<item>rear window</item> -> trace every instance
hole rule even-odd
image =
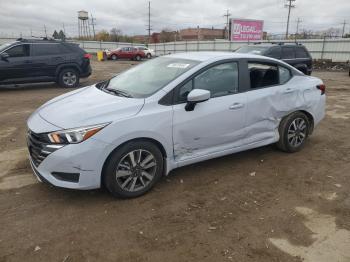
[[[65,52],[60,46],[60,44],[34,44],[32,45],[33,49],[33,55],[36,56],[54,55],[61,54]]]
[[[309,58],[309,56],[305,49],[302,47],[297,47],[296,50],[296,58]]]

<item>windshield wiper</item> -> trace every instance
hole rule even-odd
[[[121,96],[130,98],[134,97],[132,95],[125,91],[117,89],[105,88],[103,89],[114,94],[118,96]]]

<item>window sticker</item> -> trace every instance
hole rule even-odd
[[[190,64],[178,63],[172,63],[170,64],[166,67],[173,68],[179,68],[183,69],[187,68]]]

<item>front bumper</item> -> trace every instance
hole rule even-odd
[[[58,149],[44,158],[41,163],[35,163],[32,158],[30,160],[32,168],[36,176],[40,181],[45,182],[58,187],[87,190],[99,188],[101,185],[101,176],[103,165],[109,154],[109,150],[111,150],[110,145],[100,141],[91,138],[79,144],[70,144]],[[72,179],[67,178],[71,173]],[[63,178],[61,174],[66,175]]]

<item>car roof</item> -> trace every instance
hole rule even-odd
[[[242,58],[255,59],[263,59],[268,60],[275,61],[275,59],[259,55],[249,54],[244,53],[224,52],[218,52],[214,51],[208,52],[204,51],[200,51],[198,52],[193,52],[179,53],[167,55],[165,57],[184,59],[195,60],[203,62],[205,61],[219,59],[238,59]]]

